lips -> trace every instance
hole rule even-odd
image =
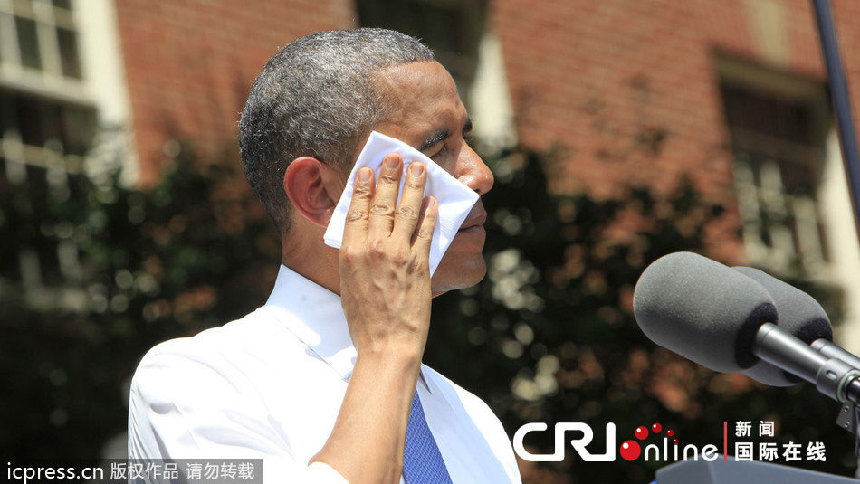
[[[485,233],[483,225],[485,222],[488,214],[481,208],[466,219],[457,233]]]

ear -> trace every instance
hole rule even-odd
[[[283,180],[283,187],[287,196],[290,200],[293,208],[308,220],[319,226],[326,227],[338,200],[343,187],[335,170],[313,157],[301,157],[293,160],[286,169]]]

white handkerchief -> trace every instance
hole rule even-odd
[[[444,254],[472,208],[479,198],[478,194],[445,171],[429,158],[416,149],[397,139],[372,131],[349,176],[347,184],[333,213],[324,236],[325,243],[331,247],[339,249],[341,245],[347,212],[352,198],[355,178],[358,170],[365,166],[371,168],[378,179],[383,158],[388,154],[396,152],[402,156],[404,167],[397,203],[401,198],[408,166],[414,161],[419,160],[425,164],[427,174],[425,188],[425,196],[435,195],[438,206],[438,216],[430,249],[429,266],[431,277],[435,271]]]

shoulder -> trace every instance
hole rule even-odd
[[[281,325],[265,306],[244,317],[221,326],[205,330],[195,336],[176,338],[160,343],[148,351],[140,361],[132,380],[131,389],[133,393],[152,395],[158,388],[160,392],[178,391],[192,385],[198,389],[228,385],[235,388],[250,382],[254,368],[272,363],[270,356],[277,353],[281,359],[304,354],[300,341]],[[290,351],[292,346],[299,351]]]
[[[425,365],[422,365],[422,370],[427,378],[431,380],[433,384],[442,389],[449,397],[453,396],[462,403],[467,412],[474,418],[479,418],[481,423],[485,423],[502,430],[501,423],[492,410],[482,399],[470,392],[437,371]]]

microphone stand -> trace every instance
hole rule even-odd
[[[855,457],[860,458],[860,359],[846,350],[823,338],[814,341],[811,345],[807,345],[800,340],[783,332],[773,323],[764,323],[756,335],[756,344],[753,351],[755,355],[768,362],[815,385],[819,392],[843,404],[836,421],[837,425],[855,435]]]
[[[851,361],[846,362],[832,351],[825,354],[795,337],[784,332],[777,326],[771,323],[764,323],[756,333],[753,353],[760,358],[815,385],[819,392],[841,403],[860,404],[860,368]]]
[[[844,403],[836,420],[837,425],[849,432],[855,434],[855,457],[860,458],[860,426],[860,405],[849,403]],[[816,350],[823,355],[829,358],[836,358],[856,368],[860,369],[860,358],[824,338],[820,338],[812,343],[810,347]]]
[[[860,407],[855,404],[845,403],[842,407],[836,420],[837,425],[849,432],[855,434],[855,457],[860,458],[860,433],[858,433],[858,423],[860,423]]]
[[[860,158],[858,158],[858,148],[845,75],[842,65],[829,0],[812,0],[824,59],[828,75],[828,83],[837,120],[837,127],[843,153],[846,172],[849,183],[855,218],[855,230],[860,230]],[[854,476],[860,479],[860,433],[857,426],[860,421],[860,410],[856,404],[844,403],[836,423],[855,435],[855,457],[858,457],[858,467]]]

